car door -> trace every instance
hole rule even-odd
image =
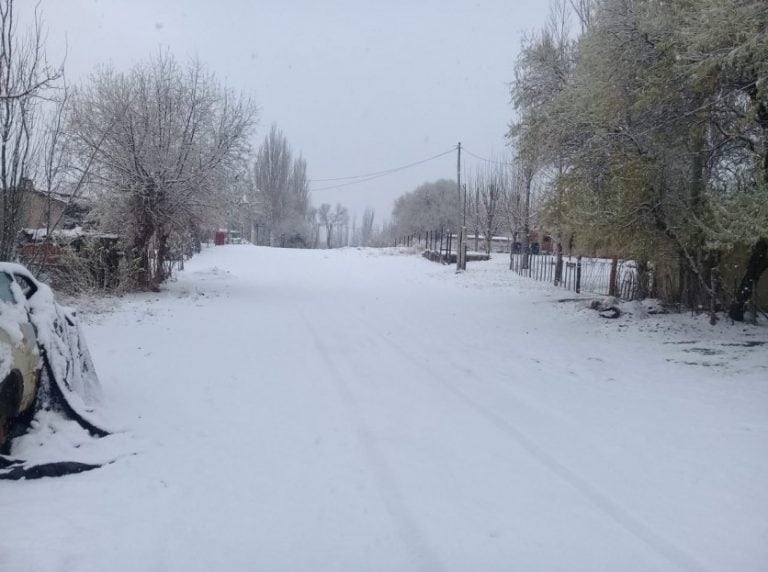
[[[35,285],[22,277],[18,278],[13,274],[6,272],[0,272],[0,301],[4,306],[5,317],[8,321],[6,328],[11,329],[15,322],[22,335],[21,341],[12,347],[10,369],[19,370],[23,379],[23,392],[21,406],[22,411],[28,407],[34,401],[37,385],[40,366],[40,357],[36,332],[33,325],[30,321],[27,300],[37,289]]]

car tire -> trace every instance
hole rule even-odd
[[[0,384],[0,452],[5,451],[11,420],[18,415],[23,393],[23,380],[19,372],[14,369]]]

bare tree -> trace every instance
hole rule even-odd
[[[509,180],[508,169],[501,161],[494,160],[470,171],[467,176],[468,205],[470,212],[470,224],[474,232],[475,240],[474,250],[479,250],[479,242],[482,235],[486,254],[490,254],[493,238],[505,224],[505,214],[509,214],[508,209]]]
[[[0,259],[7,260],[15,255],[17,236],[22,223],[25,187],[29,187],[39,159],[39,130],[40,108],[44,100],[51,96],[62,76],[62,68],[49,65],[44,48],[44,36],[40,14],[35,10],[32,25],[28,34],[19,34],[14,0],[0,0],[0,191],[2,195],[2,210],[0,214]]]
[[[337,203],[332,214],[331,215],[334,222],[333,226],[336,230],[336,239],[335,241],[338,246],[347,246],[349,238],[348,234],[349,226],[349,214],[347,208],[339,203]]]
[[[520,182],[522,186],[523,194],[523,207],[521,216],[522,222],[522,249],[523,255],[521,269],[528,269],[530,244],[531,203],[532,185],[535,172],[531,165],[524,163],[521,168],[519,174],[521,178]]]
[[[581,32],[583,33],[592,25],[596,6],[596,0],[569,0],[571,8],[578,18],[581,28]]]
[[[501,214],[501,206],[508,189],[508,177],[505,166],[495,165],[485,170],[484,183],[479,189],[480,203],[482,207],[482,218],[483,232],[485,239],[485,248],[486,254],[490,255],[493,237],[497,234],[503,223],[503,218]]]
[[[320,219],[319,210],[314,207],[309,207],[307,214],[307,220],[310,227],[309,248],[315,249],[319,247],[320,233]]]
[[[274,123],[259,149],[254,170],[256,185],[264,199],[265,212],[270,240],[270,245],[275,246],[277,238],[277,230],[286,216],[289,204],[289,190],[291,179],[292,154],[284,134]]]
[[[375,210],[369,207],[364,210],[361,226],[361,246],[368,247],[373,235],[373,231],[375,214]]]
[[[317,214],[319,221],[325,228],[326,248],[330,249],[332,240],[333,230],[335,224],[335,220],[331,211],[331,205],[327,203],[322,203],[318,209]]]
[[[273,124],[268,134],[259,149],[254,169],[256,185],[263,198],[264,210],[270,237],[270,246],[283,246],[299,242],[305,245],[311,242],[311,225],[308,221],[310,202],[306,160],[300,156],[294,159],[292,150],[284,134]]]
[[[481,220],[480,189],[484,186],[485,182],[484,173],[482,169],[473,169],[467,173],[465,178],[467,182],[464,184],[466,196],[466,207],[469,217],[469,227],[471,228],[474,238],[474,250],[478,252],[479,246],[480,234],[482,230]]]
[[[517,158],[511,168],[507,185],[507,191],[502,197],[503,208],[514,244],[519,244],[523,254],[521,267],[524,269],[528,268],[528,256],[530,248],[530,235],[532,223],[536,218],[537,210],[533,195],[534,169]],[[512,257],[510,257],[510,268],[512,264]],[[513,247],[511,254],[515,253]]]

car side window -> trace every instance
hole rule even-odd
[[[37,290],[37,286],[26,277],[18,274],[14,274],[14,278],[21,289],[26,299],[29,299]]]
[[[17,303],[12,291],[11,286],[13,282],[13,278],[8,274],[4,272],[0,272],[0,301],[8,303],[13,304]]]

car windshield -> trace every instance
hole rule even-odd
[[[8,303],[15,304],[16,300],[11,289],[11,285],[13,281],[12,277],[8,274],[0,271],[0,301]]]

